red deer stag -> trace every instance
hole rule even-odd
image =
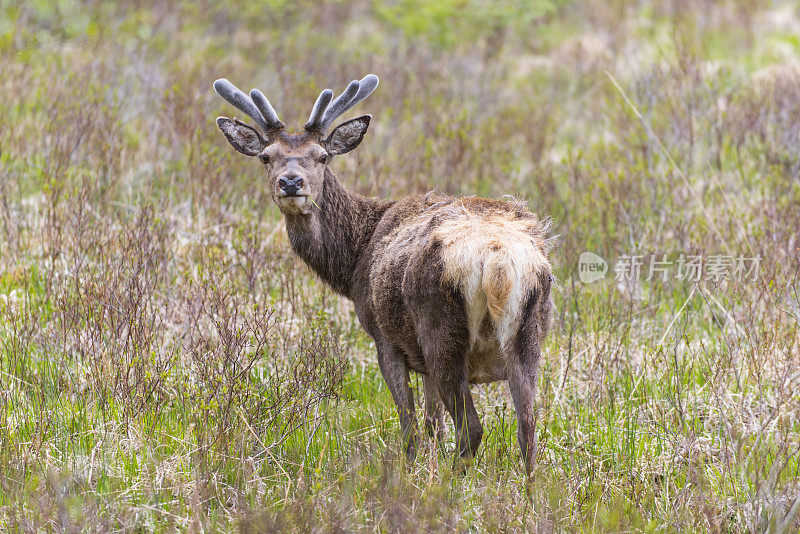
[[[423,375],[426,429],[440,439],[443,421],[442,402],[454,420],[457,463],[471,461],[484,433],[468,385],[507,379],[518,419],[518,440],[528,473],[535,460],[536,393],[541,344],[551,324],[553,305],[550,290],[554,280],[548,260],[548,222],[540,220],[519,203],[470,197],[456,198],[436,193],[413,195],[391,202],[361,196],[347,190],[329,168],[332,157],[355,150],[364,136],[372,117],[366,115],[343,122],[325,138],[326,129],[340,116],[365,98],[378,86],[378,78],[372,74],[351,83],[336,100],[329,88],[320,93],[302,133],[288,133],[267,98],[256,88],[247,96],[224,78],[213,84],[216,93],[257,122],[261,132],[237,119],[219,117],[217,124],[236,151],[262,160],[272,197],[283,214],[292,249],[337,292],[352,300],[361,324],[375,341],[380,369],[397,407],[407,458],[414,460],[418,439],[409,370]]]

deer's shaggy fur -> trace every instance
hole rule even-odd
[[[475,383],[506,379],[506,367],[503,351],[519,328],[522,310],[526,300],[541,288],[540,279],[545,278],[549,284],[550,266],[545,256],[547,226],[517,203],[476,198],[454,198],[432,192],[419,199],[412,197],[400,201],[397,209],[405,211],[405,217],[376,242],[370,272],[371,303],[374,310],[380,310],[391,300],[391,293],[400,289],[401,296],[409,284],[405,278],[423,278],[429,269],[442,269],[438,285],[455,289],[466,314],[468,338],[467,377],[470,382]],[[382,332],[391,332],[395,319],[386,313]],[[419,348],[408,346],[406,352],[419,353]],[[402,309],[404,315],[410,315],[410,310]],[[402,281],[398,289],[395,284],[398,279]],[[418,257],[424,261],[414,262]]]
[[[457,448],[462,458],[472,458],[481,439],[482,428],[470,394],[469,383],[508,380],[518,419],[518,439],[528,470],[535,458],[536,389],[541,345],[552,321],[552,273],[548,259],[547,223],[529,212],[522,203],[469,197],[457,198],[434,192],[423,195],[411,195],[393,203],[349,193],[328,168],[329,157],[350,151],[359,144],[369,124],[369,117],[361,117],[342,124],[323,140],[319,118],[332,94],[323,94],[304,133],[286,135],[275,114],[268,123],[275,124],[265,137],[237,120],[217,119],[223,132],[238,151],[262,158],[273,197],[284,215],[292,249],[336,291],[352,300],[361,324],[375,341],[380,367],[397,406],[409,457],[414,457],[417,437],[409,370],[424,375],[426,424],[430,434],[442,436],[442,403],[454,419]],[[363,99],[357,81],[348,90]]]

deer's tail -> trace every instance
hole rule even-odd
[[[481,287],[486,296],[488,312],[495,327],[501,346],[505,346],[513,333],[517,331],[524,307],[532,296],[541,296],[542,290],[547,289],[549,294],[551,268],[543,253],[530,245],[526,247],[499,247],[486,255],[483,264]]]

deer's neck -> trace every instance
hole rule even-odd
[[[318,275],[336,291],[346,296],[351,297],[352,281],[357,261],[365,249],[382,215],[391,204],[375,199],[367,198],[347,191],[329,169],[326,168],[322,196],[316,200],[317,206],[310,216],[286,215],[286,226],[292,248]]]

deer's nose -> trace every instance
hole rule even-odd
[[[278,181],[278,185],[285,194],[290,196],[295,194],[303,187],[304,181],[302,177],[295,174],[285,175],[280,177]]]

